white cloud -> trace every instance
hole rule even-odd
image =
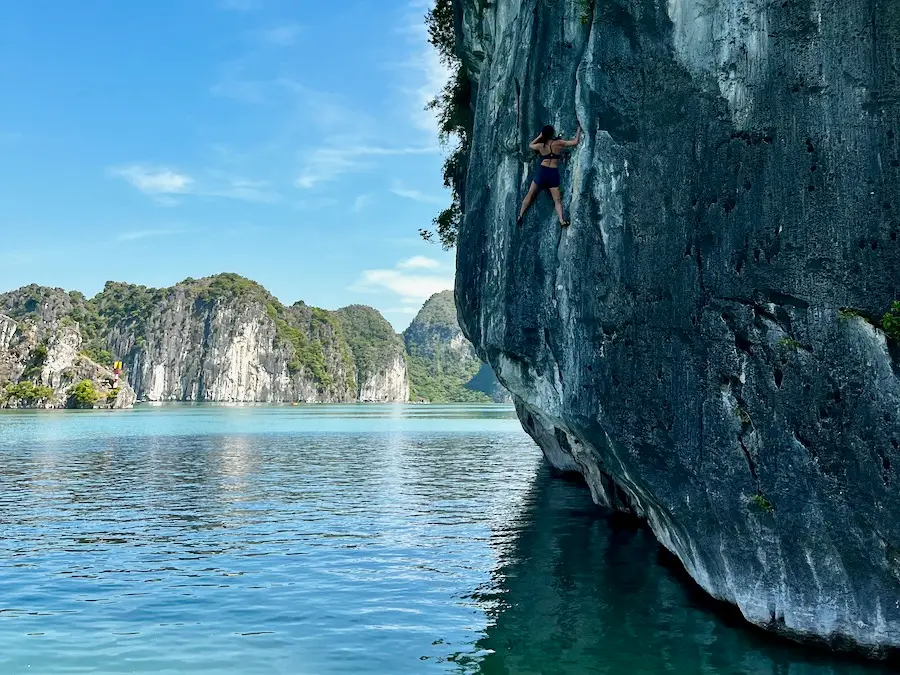
[[[147,194],[185,194],[189,192],[191,186],[194,181],[190,176],[167,168],[156,168],[138,164],[111,169],[112,173],[124,179],[137,189]]]
[[[373,167],[372,157],[430,154],[440,151],[437,147],[381,147],[363,144],[351,144],[342,146],[320,147],[313,151],[308,158],[307,167],[302,170],[296,181],[297,186],[304,189],[310,189],[321,183],[331,181],[344,174],[362,171]]]
[[[443,205],[448,201],[447,198],[435,195],[429,195],[418,190],[406,188],[401,183],[395,183],[391,190],[392,193],[403,198],[422,203]]]
[[[288,46],[293,45],[302,30],[302,26],[296,23],[292,23],[261,30],[256,33],[262,41],[270,45],[277,46]]]
[[[415,274],[409,274],[399,270],[364,270],[358,282],[350,289],[364,292],[383,291],[390,291],[406,301],[422,301],[426,300],[436,293],[453,288],[454,282],[452,276],[446,276]]]
[[[401,269],[435,269],[441,267],[441,263],[439,261],[423,256],[414,256],[397,264],[397,267]]]
[[[283,112],[285,118],[270,141],[256,148],[257,154],[283,161],[287,148],[293,149],[299,161],[294,180],[295,185],[304,190],[310,190],[348,174],[365,172],[378,167],[378,158],[431,154],[439,154],[441,150],[434,134],[431,142],[394,147],[382,145],[384,121],[379,122],[368,109],[360,109],[349,103],[344,95],[314,89],[291,77],[265,78],[255,77],[254,59],[244,56],[225,65],[220,81],[210,88],[211,94]],[[445,200],[423,194],[406,191],[407,198],[438,204]],[[312,136],[322,140],[311,142]]]
[[[194,193],[200,196],[219,197],[257,203],[273,203],[281,201],[281,195],[272,189],[267,181],[252,180],[223,174],[217,171],[211,171],[209,185],[198,188]]]
[[[225,198],[258,203],[273,203],[281,200],[281,196],[269,187],[269,182],[251,180],[214,170],[205,171],[202,179],[196,179],[184,173],[168,168],[155,168],[140,164],[133,164],[128,166],[109,169],[111,174],[124,179],[141,192],[154,197],[157,203],[162,206],[177,206],[180,202],[172,195],[191,195],[197,197]]]
[[[416,65],[421,83],[415,90],[413,99],[412,120],[420,129],[436,134],[438,133],[438,123],[435,111],[427,109],[427,106],[444,87],[450,76],[450,72],[443,64],[434,48],[429,45],[419,58],[414,61]]]
[[[364,270],[354,285],[350,287],[351,291],[365,293],[387,293],[396,297],[402,307],[419,309],[424,301],[436,293],[454,288],[454,274],[435,260],[420,255],[398,262],[393,269],[380,269]]]
[[[339,176],[353,171],[361,165],[360,161],[352,152],[338,148],[319,148],[313,151],[307,168],[303,169],[296,180],[296,186],[305,189],[310,189],[321,183],[333,180]]]
[[[438,124],[434,111],[426,110],[426,106],[443,88],[450,78],[451,72],[441,61],[437,52],[429,42],[424,18],[425,12],[434,4],[426,0],[415,0],[407,4],[408,11],[402,24],[397,28],[397,32],[414,50],[414,55],[401,64],[401,68],[406,74],[400,88],[411,119],[416,127],[433,135],[438,134]]]
[[[148,238],[168,236],[180,234],[184,231],[176,229],[151,229],[149,230],[140,230],[121,233],[116,238],[117,241],[122,242],[134,241]]]
[[[313,89],[294,79],[287,77],[281,77],[269,82],[278,92],[290,94],[294,115],[303,118],[303,137],[308,138],[308,126],[314,126],[322,133],[345,133],[347,129],[354,129],[356,134],[367,135],[377,130],[377,125],[368,112],[355,109],[348,104],[344,96],[331,92]]]

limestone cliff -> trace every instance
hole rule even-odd
[[[0,296],[0,407],[25,408],[96,407],[130,408],[135,400],[135,391],[123,380],[116,385],[113,371],[96,362],[83,352],[83,338],[78,326],[71,318],[73,311],[82,301],[82,297],[70,295],[61,290],[31,286]]]
[[[521,419],[556,467],[583,473],[597,502],[640,513],[706,592],[737,605],[749,621],[789,635],[820,639],[837,646],[852,641],[875,655],[900,643],[900,397],[898,348],[878,322],[900,293],[900,124],[900,4],[891,0],[495,0],[454,0],[458,47],[472,83],[474,122],[458,245],[457,301],[462,328],[516,398]],[[564,203],[573,225],[564,231],[555,224],[550,197],[542,194],[519,230],[514,220],[533,165],[526,143],[547,122],[571,137],[580,121],[586,138],[562,166]]]
[[[358,400],[365,402],[409,401],[410,392],[405,351],[403,341],[393,328],[376,309],[362,305],[353,305],[336,311],[349,343],[356,365]]]
[[[427,301],[404,333],[410,373],[412,399],[432,402],[474,402],[508,401],[508,395],[497,381],[489,365],[485,364],[478,358],[473,346],[464,335],[458,323],[453,293],[449,290],[434,295]]]
[[[113,354],[121,354],[140,398],[151,401],[181,400],[243,402],[348,402],[358,400],[407,401],[405,364],[391,358],[389,363],[371,364],[375,371],[358,373],[358,366],[341,322],[336,314],[298,302],[287,308],[256,283],[230,273],[199,280],[187,280],[169,289],[149,289],[131,285],[110,283],[95,300],[99,314],[107,320],[107,347]]]
[[[101,293],[89,300],[79,293],[32,286],[0,296],[0,313],[9,307],[13,317],[35,317],[34,335],[26,339],[23,330],[0,320],[0,383],[17,381],[32,363],[28,376],[35,374],[32,352],[39,343],[48,349],[46,374],[28,380],[57,387],[69,384],[59,379],[62,372],[85,375],[88,362],[103,370],[115,360],[123,360],[125,377],[143,401],[296,402],[408,401],[409,388],[402,342],[378,312],[367,307],[370,321],[379,328],[376,335],[365,335],[374,351],[366,352],[359,346],[359,326],[341,320],[342,314],[311,307],[299,302],[287,308],[257,283],[230,273],[198,280],[189,279],[170,288],[157,289],[110,281]]]

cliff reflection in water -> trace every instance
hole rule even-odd
[[[823,675],[873,675],[895,671],[879,666],[779,641],[745,626],[739,618],[711,607],[705,595],[675,573],[649,530],[624,523],[593,505],[585,485],[551,476],[546,466],[538,473],[520,521],[497,533],[499,549],[506,552],[489,588],[475,597],[488,613],[490,624],[478,646],[484,656],[477,670],[481,675],[566,673],[620,675],[671,673],[682,674]]]

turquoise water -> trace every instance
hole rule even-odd
[[[507,406],[438,406],[184,407],[112,412],[3,412],[0,424],[0,673],[605,673],[734,673],[806,675],[868,675],[887,671],[769,640],[713,611],[660,561],[658,546],[642,528],[620,527],[592,505],[584,486],[552,478]]]

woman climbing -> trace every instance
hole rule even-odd
[[[560,178],[558,163],[563,149],[577,146],[581,139],[581,128],[579,123],[575,139],[570,140],[555,138],[555,128],[551,125],[544,126],[540,134],[530,143],[529,147],[540,155],[540,163],[533,177],[529,191],[523,201],[517,221],[517,225],[521,225],[525,214],[539,191],[545,188],[549,189],[554,201],[557,215],[561,226],[566,227],[570,223],[564,219],[559,186]]]

